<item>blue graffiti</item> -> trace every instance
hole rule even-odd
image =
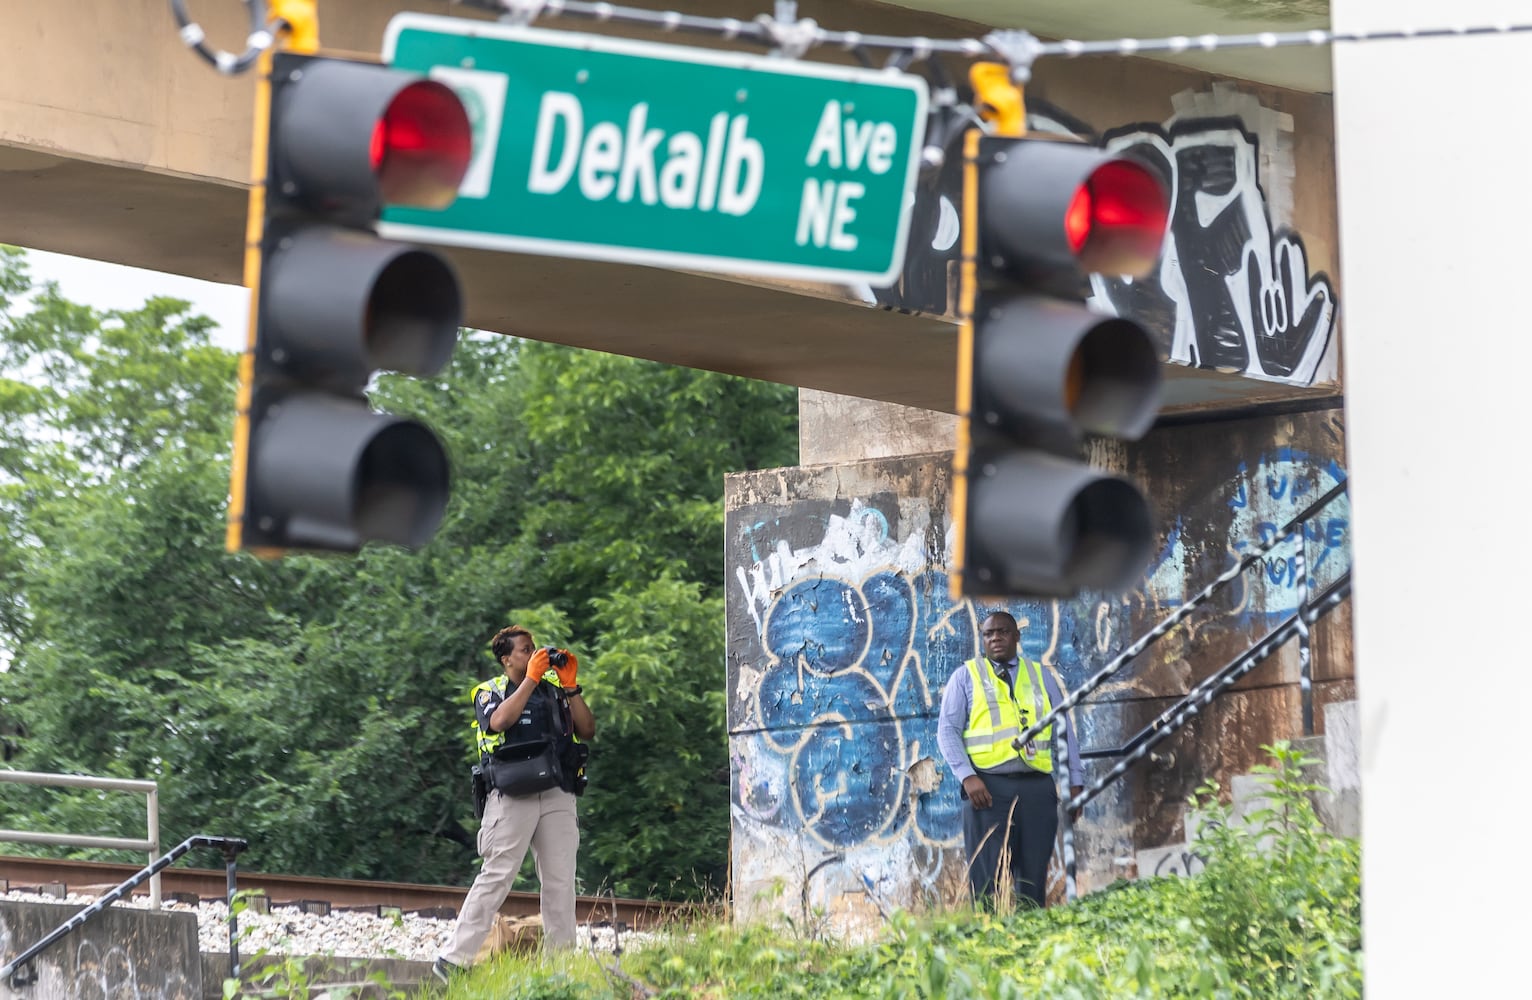
[[[946,573],[934,569],[914,576],[886,569],[856,583],[820,576],[792,583],[779,594],[763,622],[761,641],[770,661],[753,696],[753,721],[757,724],[749,775],[740,762],[735,798],[749,815],[800,828],[831,849],[913,833],[928,843],[954,845],[960,840],[960,801],[956,782],[945,780],[915,794],[907,772],[924,758],[947,774],[935,740],[941,690],[952,673],[975,654],[977,620],[994,609],[952,603]],[[1104,621],[1108,637],[1122,637],[1129,622],[1128,606],[1087,597],[1072,602],[1015,602],[1004,606],[1023,623],[1023,649],[1030,658],[1052,663],[1066,684],[1077,683],[1098,664]]]
[[[1063,601],[1016,601],[978,607],[951,601],[946,572],[933,566],[914,572],[883,567],[856,581],[827,576],[822,562],[768,595],[758,590],[763,671],[744,699],[734,737],[734,801],[743,814],[763,824],[800,834],[834,852],[871,844],[905,841],[937,849],[919,851],[917,865],[940,867],[943,851],[961,844],[961,801],[935,740],[943,685],[977,649],[977,623],[994,610],[1007,610],[1021,623],[1024,654],[1055,671],[1066,690],[1080,687],[1132,638],[1136,617],[1149,608],[1159,614],[1185,601],[1187,585],[1216,571],[1194,548],[1194,532],[1179,518],[1152,563],[1143,593],[1130,597],[1090,594]],[[1223,499],[1232,515],[1226,558],[1233,559],[1274,537],[1279,528],[1346,476],[1339,465],[1284,447],[1238,468]],[[1314,589],[1349,566],[1349,506],[1343,496],[1289,544],[1303,544]],[[1296,552],[1277,548],[1247,575],[1240,616],[1287,615],[1296,604]],[[1072,717],[1083,746],[1115,746],[1125,738],[1123,712],[1076,711]],[[777,518],[774,530],[760,523],[749,529],[749,550],[786,551],[784,541],[758,546],[787,523]],[[890,537],[886,515],[864,508],[868,552],[880,548],[873,536]]]
[[[1286,524],[1346,476],[1336,461],[1317,464],[1303,451],[1285,446],[1260,459],[1257,473],[1252,475],[1246,463],[1240,463],[1228,505],[1235,514],[1231,558],[1238,558],[1251,548],[1271,543]],[[1336,579],[1349,565],[1349,497],[1342,496],[1330,504],[1328,509],[1305,524],[1285,546],[1280,545],[1263,558],[1259,580],[1268,586],[1262,611],[1269,620],[1287,616],[1297,605],[1298,549],[1301,545],[1311,589],[1319,589]]]
[[[786,794],[802,827],[829,847],[842,847],[882,836],[898,836],[912,819],[926,838],[946,842],[957,835],[958,798],[950,781],[923,795],[911,811],[907,771],[919,757],[936,757],[935,716],[944,680],[971,654],[974,628],[966,613],[954,624],[945,573],[929,572],[915,577],[883,570],[857,584],[821,577],[801,581],[783,590],[763,623],[762,643],[771,661],[754,696],[757,719],[762,729],[760,746],[784,764],[790,777]]]

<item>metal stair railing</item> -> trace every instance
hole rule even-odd
[[[1078,704],[1217,593],[1296,534],[1299,541],[1293,560],[1294,581],[1298,591],[1297,610],[1244,652],[1197,685],[1120,748],[1082,752],[1081,757],[1122,757],[1107,773],[1084,788],[1079,795],[1071,795],[1066,768],[1055,768],[1067,900],[1077,896],[1072,813],[1087,804],[1157,746],[1191,721],[1199,712],[1296,635],[1300,641],[1299,667],[1304,735],[1313,734],[1313,701],[1309,626],[1329,613],[1351,593],[1351,572],[1349,568],[1315,599],[1311,599],[1304,544],[1307,524],[1347,490],[1343,480],[1277,530],[1267,542],[1252,550],[1166,618],[1134,642],[1012,742],[1018,749]]]
[[[1125,765],[1135,763],[1181,726],[1175,723],[1189,708],[1194,715],[1224,689],[1294,636],[1299,634],[1347,596],[1350,591],[1350,570],[1347,570],[1316,599],[1285,619],[1248,650],[1196,685],[1176,703],[1164,711],[1121,747],[1080,751],[1081,758],[1127,758],[1107,774],[1112,775]],[[1082,805],[1096,795],[1083,792],[1077,805]],[[1236,671],[1237,675],[1226,681],[1226,677]]]
[[[245,839],[218,836],[198,835],[187,839],[86,907],[0,968],[0,979],[15,989],[35,984],[38,976],[32,961],[41,953],[83,926],[133,889],[155,876],[191,850],[206,847],[219,849],[224,855],[226,867],[229,934],[230,978],[239,979],[239,964],[237,921],[234,904],[236,888],[236,857],[249,846]]]
[[[0,782],[66,788],[84,788],[134,792],[146,795],[147,835],[145,839],[120,838],[10,830],[0,830],[0,841],[55,846],[82,847],[146,852],[151,865],[158,859],[160,844],[158,797],[158,784],[151,780],[113,778],[72,774],[61,774],[0,769]],[[159,880],[157,875],[150,882],[150,909],[161,909],[161,896]]]
[[[1251,648],[1202,682],[1130,741],[1131,750],[1104,775],[1088,785],[1079,794],[1060,801],[1062,839],[1067,892],[1070,899],[1075,897],[1076,860],[1073,845],[1073,829],[1067,814],[1084,805],[1117,780],[1162,742],[1175,734],[1214,700],[1293,637],[1306,631],[1309,625],[1323,617],[1351,593],[1351,572],[1348,568],[1315,602],[1302,606]],[[1116,756],[1116,751],[1096,751],[1089,756]]]

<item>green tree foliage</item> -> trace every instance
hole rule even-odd
[[[0,602],[0,718],[8,767],[151,778],[161,782],[162,830],[169,841],[202,831],[250,837],[244,864],[266,871],[461,883],[473,873],[468,689],[497,670],[486,641],[512,619],[532,627],[538,640],[574,648],[599,726],[582,814],[581,877],[587,889],[688,894],[722,883],[729,825],[724,717],[722,479],[726,472],[795,462],[796,405],[790,388],[491,335],[466,336],[448,373],[435,381],[382,377],[372,393],[379,407],[424,418],[443,437],[453,461],[453,500],[437,538],[419,554],[375,546],[352,558],[292,556],[273,562],[223,551],[235,357],[209,344],[209,322],[175,300],[153,299],[140,310],[99,313],[42,288],[29,300],[23,257],[0,249],[0,571],[6,599]],[[37,829],[141,836],[142,800],[0,786],[0,796]]]

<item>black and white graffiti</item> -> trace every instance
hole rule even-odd
[[[1251,120],[1261,120],[1268,135],[1275,114],[1262,109],[1252,96],[1217,87],[1211,94],[1182,95],[1178,102],[1192,109],[1166,125],[1139,123],[1101,134],[1064,112],[1035,101],[1029,112],[1029,130],[1081,137],[1115,152],[1129,153],[1158,168],[1168,180],[1172,195],[1171,220],[1158,270],[1141,281],[1092,278],[1093,302],[1102,309],[1137,319],[1161,340],[1161,349],[1174,363],[1306,386],[1315,380],[1334,332],[1338,302],[1327,275],[1311,274],[1303,241],[1296,232],[1271,220],[1287,216],[1292,171],[1273,168],[1291,154],[1286,148],[1263,151]],[[918,186],[905,269],[895,286],[864,290],[865,297],[891,309],[950,314],[955,304],[961,186],[960,158],[954,140],[940,169],[923,176]],[[1276,173],[1277,198],[1269,198],[1261,182],[1262,170]]]
[[[1309,274],[1303,243],[1295,232],[1272,229],[1258,177],[1257,141],[1234,119],[1198,119],[1169,127],[1137,126],[1109,133],[1102,145],[1115,152],[1128,152],[1156,166],[1170,179],[1172,198],[1170,225],[1157,274],[1144,282],[1093,277],[1095,296],[1115,312],[1148,321],[1153,328],[1172,330],[1170,358],[1182,364],[1301,384],[1310,384],[1329,341],[1335,322],[1335,295],[1326,276]]]

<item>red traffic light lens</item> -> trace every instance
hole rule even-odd
[[[383,204],[440,209],[452,204],[472,157],[471,127],[463,103],[449,87],[435,81],[423,80],[404,87],[396,94],[376,124],[371,138],[370,159]]]
[[[1084,270],[1093,273],[1142,276],[1150,271],[1158,259],[1168,221],[1169,207],[1165,190],[1158,176],[1146,167],[1132,161],[1118,159],[1105,162],[1095,170],[1076,191],[1066,211],[1064,222],[1066,240]]]

